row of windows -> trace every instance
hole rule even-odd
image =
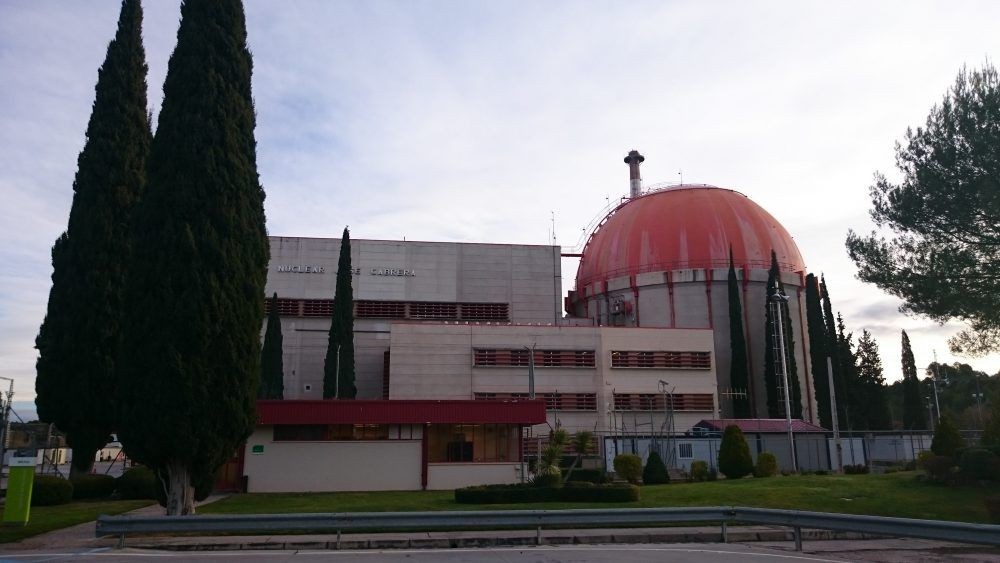
[[[714,405],[713,394],[632,394],[614,393],[614,400],[615,410],[624,411],[665,411],[668,406],[675,411],[714,411]]]
[[[433,320],[462,320],[508,322],[510,318],[508,303],[472,303],[385,301],[359,300],[354,302],[354,318]],[[332,299],[300,299],[278,298],[277,305],[279,315],[297,317],[329,317],[332,313]],[[265,312],[270,312],[271,300],[265,300]]]
[[[597,411],[597,398],[595,393],[540,393],[535,396],[546,401],[546,410],[581,411]],[[473,397],[477,400],[515,400],[528,399],[528,393],[475,393]]]
[[[277,425],[273,427],[273,441],[336,441],[369,440],[410,439],[419,438],[419,436],[413,436],[412,426],[392,426],[381,424],[336,424],[334,425]]]
[[[535,367],[580,367],[591,368],[595,367],[595,352],[591,350],[535,350],[533,356]],[[474,349],[474,367],[520,367],[529,365],[529,351],[525,349]]]
[[[711,354],[706,351],[611,351],[611,368],[691,369],[711,369]],[[594,350],[534,350],[534,367],[577,367],[592,368],[596,366],[596,355]],[[474,351],[474,367],[524,367],[529,365],[529,351],[525,349],[508,349],[478,348]]]
[[[611,368],[647,368],[670,369],[711,369],[711,357],[709,352],[704,351],[611,351]]]

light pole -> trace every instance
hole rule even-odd
[[[830,401],[831,419],[837,456],[838,473],[843,473],[843,459],[842,444],[839,429],[839,425],[836,400],[836,395],[834,381],[832,360],[830,356],[827,356],[828,382]]]
[[[788,298],[782,294],[777,279],[774,283],[775,292],[769,298],[773,321],[777,328],[778,345],[776,350],[780,355],[784,389],[784,404],[789,445],[793,471],[797,473],[797,462],[792,425],[790,405],[790,388],[787,367],[786,347],[783,331],[782,305],[787,303]]]
[[[335,394],[334,398],[339,400],[339,380],[340,360],[340,356],[341,344],[337,344],[336,354],[335,371]]]
[[[528,368],[529,390],[529,399],[535,399],[534,370],[534,353],[537,343],[533,343],[531,347],[525,346],[522,348],[528,352]]]
[[[14,392],[14,379],[6,377],[0,377],[0,380],[10,381],[9,389],[6,394],[6,400],[2,406],[2,420],[0,420],[2,424],[2,428],[0,428],[0,474],[2,474],[2,468],[3,460],[6,450],[7,444],[9,440],[9,420],[12,404],[12,399]]]

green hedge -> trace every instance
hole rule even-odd
[[[73,497],[73,484],[68,480],[60,477],[44,475],[38,475],[34,477],[31,504],[34,506],[47,506],[63,504],[70,502]]]
[[[596,484],[601,484],[609,482],[609,476],[603,469],[574,469],[569,475],[568,482],[588,482]]]
[[[640,493],[637,486],[625,484],[615,484],[599,485],[583,482],[571,482],[562,487],[535,487],[518,484],[508,485],[484,485],[455,489],[455,501],[464,504],[493,504],[555,502],[634,502],[639,500]]]
[[[137,466],[126,471],[122,476],[118,478],[117,487],[120,498],[128,500],[136,500],[157,499],[157,492],[159,485],[158,481],[153,471],[143,466]]]
[[[84,474],[71,477],[71,482],[73,486],[73,499],[97,499],[110,497],[114,492],[116,488],[116,482],[115,478],[109,475],[93,474]]]

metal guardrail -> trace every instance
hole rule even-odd
[[[856,532],[877,535],[930,539],[1000,546],[1000,525],[993,525],[914,519],[741,507],[680,507],[673,508],[476,511],[396,512],[169,516],[139,517],[101,515],[97,520],[96,537],[118,536],[122,545],[127,534],[186,532],[240,533],[286,531],[291,532],[336,532],[339,540],[342,532],[358,530],[380,531],[499,527],[518,529],[535,529],[540,544],[542,528],[575,526],[655,525],[670,523],[711,522],[721,524],[722,539],[726,542],[728,525],[735,523],[791,526],[797,550],[801,550],[801,530],[805,528]]]

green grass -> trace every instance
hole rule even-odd
[[[235,495],[199,509],[200,513],[239,514],[461,510],[550,509],[632,507],[737,506],[789,509],[987,523],[989,519],[982,501],[983,496],[1000,494],[1000,484],[984,487],[949,487],[924,483],[916,479],[916,472],[901,472],[884,475],[816,475],[646,486],[642,487],[640,501],[635,503],[553,503],[485,505],[457,504],[451,491],[340,493],[256,494]]]
[[[114,515],[150,505],[152,501],[140,500],[128,500],[124,501],[78,501],[63,505],[31,507],[29,522],[26,526],[14,525],[6,525],[0,526],[0,543],[6,543],[16,541],[50,531],[96,520],[97,516],[103,514]]]

